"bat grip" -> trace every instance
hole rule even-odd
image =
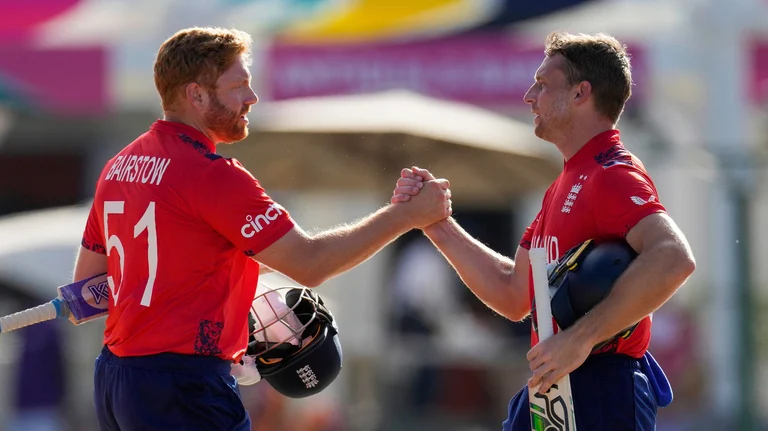
[[[11,331],[45,321],[54,319],[59,315],[60,305],[54,303],[55,300],[50,302],[0,318],[0,332],[3,333]]]

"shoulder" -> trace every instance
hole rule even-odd
[[[626,162],[614,163],[607,167],[600,167],[590,174],[588,185],[590,196],[600,202],[601,213],[611,214],[610,209],[612,208],[617,211],[641,211],[640,207],[654,208],[659,211],[663,211],[658,191],[652,179],[648,174],[639,159],[630,155]]]
[[[656,196],[656,187],[653,181],[647,173],[642,167],[631,165],[618,164],[605,169],[601,169],[594,172],[590,175],[589,187],[593,195],[595,194],[605,197],[611,195],[619,195],[632,192],[635,193],[643,190]]]
[[[251,191],[255,188],[262,189],[259,182],[237,159],[224,157],[220,157],[211,161],[201,175],[201,183],[211,190],[216,190],[220,193],[230,192],[237,193]]]
[[[622,142],[616,142],[616,143],[608,147],[594,156],[593,160],[595,164],[592,168],[599,170],[600,167],[603,170],[607,170],[613,167],[618,166],[633,167],[642,166],[640,160],[625,147]]]
[[[642,161],[634,154],[628,150],[623,144],[619,142],[599,153],[593,157],[593,163],[590,170],[590,175],[609,181],[617,178],[630,177],[641,177],[649,180],[650,177]]]
[[[193,137],[183,133],[159,133],[163,136],[157,140],[157,144],[165,147],[162,152],[166,152],[176,162],[180,163],[184,168],[184,176],[188,179],[195,177],[203,178],[207,176],[220,177],[224,176],[225,181],[227,176],[238,172],[233,172],[233,161],[214,152],[209,146]]]
[[[187,158],[193,160],[200,160],[215,161],[224,157],[214,152],[205,144],[194,137],[181,131],[152,128],[140,137],[130,145],[141,145],[145,150],[154,146],[163,147],[162,151],[167,152],[176,157]]]
[[[205,171],[219,175],[230,177],[244,177],[253,180],[256,178],[235,158],[229,158],[218,155],[216,159],[211,159],[211,162]]]

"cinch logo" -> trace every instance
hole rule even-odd
[[[270,205],[264,214],[260,214],[254,217],[250,215],[246,216],[247,223],[241,227],[241,234],[246,238],[252,238],[256,233],[261,231],[265,226],[270,224],[270,222],[276,220],[279,216],[283,214],[279,206],[277,203]]]

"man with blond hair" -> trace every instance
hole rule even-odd
[[[614,38],[604,34],[595,35],[551,33],[546,40],[545,59],[536,72],[533,84],[523,98],[534,115],[535,135],[555,145],[564,158],[564,170],[545,193],[541,209],[522,237],[513,260],[493,251],[467,234],[452,218],[441,221],[422,229],[457,271],[470,290],[490,308],[513,321],[521,321],[532,312],[533,286],[529,266],[529,250],[533,247],[546,249],[549,263],[559,260],[567,251],[589,239],[600,240],[624,239],[638,254],[604,300],[573,325],[540,343],[532,330],[532,347],[527,356],[533,374],[524,388],[510,401],[508,419],[502,423],[503,431],[530,431],[531,427],[528,390],[540,384],[539,393],[544,393],[561,378],[570,372],[576,428],[581,431],[644,431],[655,430],[657,407],[671,403],[671,390],[660,368],[647,351],[651,336],[651,314],[668,300],[695,269],[695,262],[686,238],[666,212],[653,183],[640,160],[625,148],[616,125],[632,90],[630,60],[625,47]],[[434,178],[425,169],[404,169],[391,201],[404,202],[419,194],[420,181]]]
[[[450,191],[446,180],[426,182],[420,196],[410,205],[388,205],[359,221],[311,235],[299,228],[286,209],[273,201],[253,176],[237,160],[216,155],[216,145],[237,142],[248,136],[248,112],[259,101],[250,84],[250,36],[242,31],[213,28],[190,28],[177,32],[160,46],[154,66],[155,83],[162,101],[163,118],[107,162],[99,178],[74,271],[75,281],[107,272],[110,294],[103,349],[95,363],[94,400],[101,430],[250,430],[250,419],[241,401],[236,379],[230,373],[230,365],[239,362],[246,350],[248,335],[248,313],[255,295],[261,264],[280,272],[305,286],[313,287],[359,264],[409,229],[424,227],[451,215]]]

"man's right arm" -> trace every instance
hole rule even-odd
[[[448,218],[422,230],[454,268],[464,283],[482,302],[495,311],[513,321],[523,320],[530,313],[529,272],[529,262],[528,249],[518,245],[514,261],[496,252],[469,235],[455,220]],[[429,171],[416,167],[402,170],[391,200],[394,205],[401,205],[421,193],[422,179],[428,180],[435,178]],[[523,240],[529,240],[533,225],[527,230]]]
[[[311,235],[306,233],[291,220],[286,210],[272,200],[254,177],[235,160],[218,159],[198,179],[194,203],[201,218],[234,245],[259,262],[308,287],[313,287],[362,263],[396,238],[412,228],[421,228],[451,216],[451,205],[448,180],[436,180],[425,183],[421,194],[406,205],[389,205],[356,222]]]
[[[297,226],[254,256],[256,260],[282,273],[308,287],[314,287],[362,263],[398,237],[413,228],[422,228],[451,216],[451,206],[449,184],[446,180],[439,179],[425,183],[420,195],[407,204],[387,205],[376,212],[354,223],[335,228],[313,235],[308,235]]]
[[[498,313],[513,321],[523,320],[530,312],[530,302],[528,286],[528,269],[529,263],[528,250],[522,247],[517,248],[514,261],[498,253],[470,236],[454,219],[450,218],[425,228],[424,232],[454,268],[467,287],[485,304]]]
[[[328,230],[315,235],[309,235],[297,226],[254,257],[258,261],[291,278],[304,286],[313,287],[360,264],[372,256],[388,244],[411,228],[392,204],[354,223]]]
[[[101,212],[95,199],[92,204],[83,234],[80,247],[79,247],[73,272],[73,282],[79,281],[99,274],[107,272],[107,260],[104,237],[98,215]]]

